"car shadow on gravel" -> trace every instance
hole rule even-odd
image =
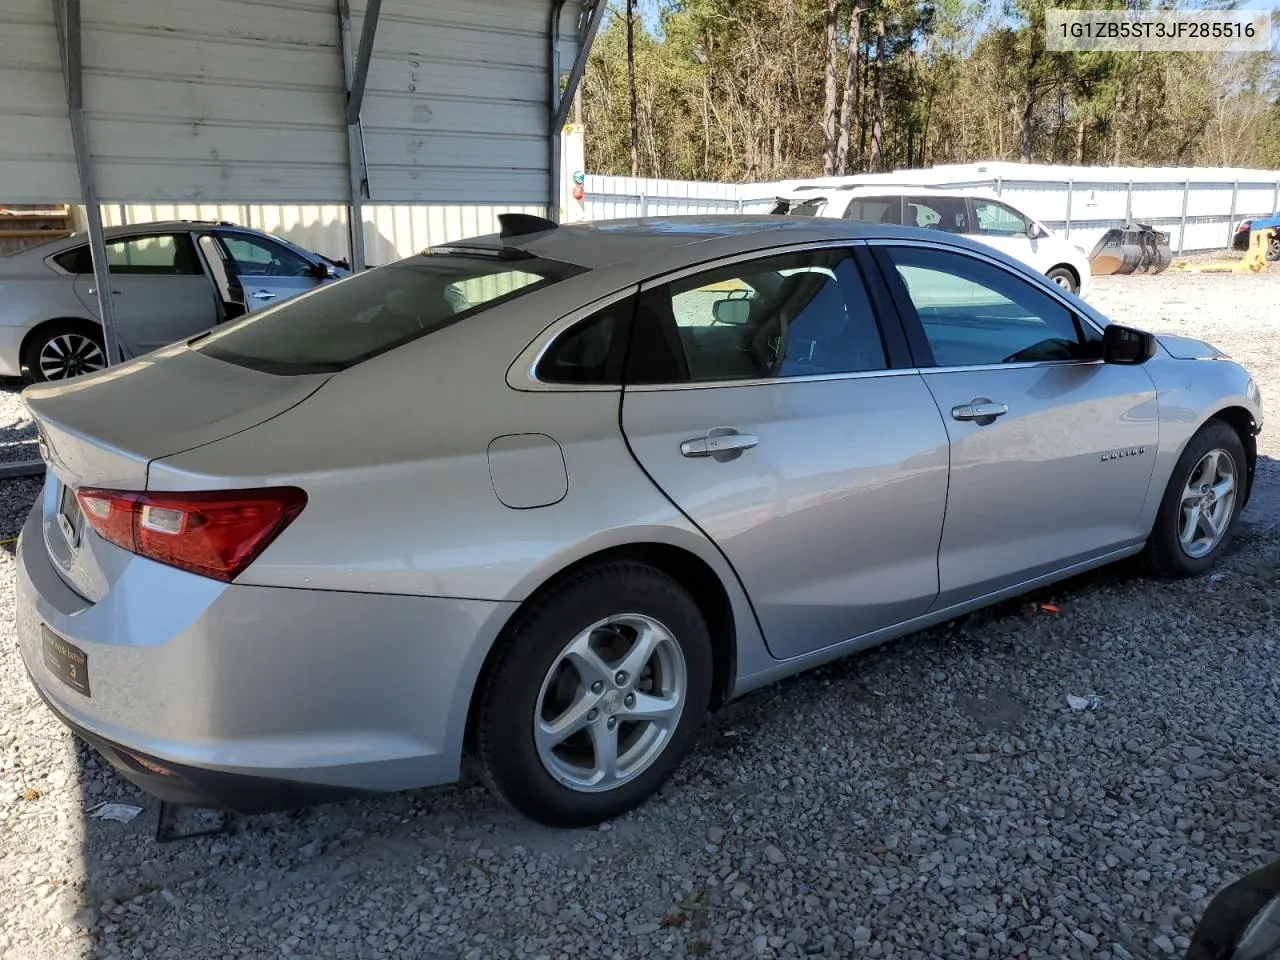
[[[119,777],[93,750],[76,740],[83,870],[76,909],[66,920],[81,936],[86,957],[416,956],[438,960],[526,955],[506,948],[534,927],[565,944],[590,913],[594,889],[623,883],[632,891],[625,929],[680,944],[650,955],[702,956],[715,939],[710,916],[732,909],[715,882],[689,880],[690,863],[715,862],[722,848],[737,851],[721,874],[784,868],[779,858],[828,842],[852,856],[882,858],[895,837],[905,812],[885,797],[919,797],[921,769],[944,771],[922,830],[937,834],[920,849],[968,850],[970,836],[946,821],[965,822],[975,788],[954,772],[956,764],[985,775],[1001,765],[1049,763],[1035,751],[1062,749],[1025,728],[1047,709],[1034,695],[997,677],[1037,672],[1066,717],[1094,723],[1094,713],[1067,710],[1066,694],[1092,694],[1077,666],[1110,654],[1111,638],[1101,636],[1112,609],[1118,622],[1140,621],[1143,605],[1222,595],[1227,603],[1233,579],[1254,577],[1264,563],[1273,563],[1278,463],[1268,460],[1260,499],[1249,507],[1237,542],[1214,574],[1172,584],[1147,581],[1138,561],[1117,563],[767,687],[730,704],[712,718],[693,753],[656,797],[638,811],[600,829],[553,831],[527,823],[492,797],[470,774],[454,786],[379,796],[288,813],[231,819],[226,833],[161,844],[154,839],[159,805]],[[1021,796],[1017,801],[1039,812],[1043,843],[1075,817],[1090,830],[1088,809]],[[922,710],[933,728],[915,740],[895,742],[887,732]],[[905,893],[888,910],[935,911],[943,893]],[[104,802],[142,808],[129,823],[99,819],[88,813]],[[1141,956],[1147,938],[1107,927],[1086,936],[1107,936]],[[779,888],[777,907],[790,919],[805,895]],[[865,750],[862,766],[840,767],[832,757],[846,749]],[[803,865],[825,856],[811,851],[793,863],[798,875],[819,882]],[[889,929],[881,904],[880,920],[867,919],[867,928]],[[611,871],[610,862],[625,864],[630,880]],[[1127,772],[1106,795],[1122,796]],[[558,876],[554,886],[538,888],[537,877]],[[540,947],[528,955],[571,956]],[[856,805],[841,796],[852,784]],[[1159,744],[1140,746],[1155,758]]]

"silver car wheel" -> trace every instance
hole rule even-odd
[[[674,635],[656,619],[640,614],[622,614],[601,620],[584,630],[561,650],[542,683],[532,720],[536,751],[547,772],[561,784],[580,792],[604,792],[636,778],[662,754],[677,727],[687,694],[688,675],[684,655]]]
[[[77,333],[64,333],[52,337],[41,349],[38,355],[38,364],[41,377],[46,380],[59,380],[97,371],[106,367],[104,351],[92,337]]]
[[[1184,553],[1194,559],[1204,557],[1220,543],[1233,516],[1236,498],[1236,470],[1234,461],[1227,451],[1219,448],[1207,452],[1192,471],[1184,488],[1179,516],[1179,543]]]
[[[1060,274],[1053,277],[1053,282],[1060,287],[1065,289],[1070,290],[1072,285],[1070,278],[1064,275]]]

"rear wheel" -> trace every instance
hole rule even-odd
[[[23,359],[29,375],[34,382],[61,380],[103,369],[106,365],[106,354],[101,329],[90,323],[74,320],[53,321],[37,329],[31,336],[26,346]]]
[[[693,598],[673,579],[645,564],[617,563],[591,568],[569,578],[516,618],[478,691],[474,723],[475,749],[484,778],[508,803],[530,818],[552,826],[581,826],[611,819],[641,804],[667,780],[694,741],[711,697],[712,655],[706,624]]]
[[[1046,276],[1056,284],[1074,294],[1078,293],[1079,286],[1074,273],[1071,269],[1064,267],[1056,267],[1047,272]]]
[[[1276,231],[1276,234],[1268,242],[1266,258],[1269,262],[1275,262],[1280,261],[1280,231]]]
[[[1202,573],[1212,565],[1229,539],[1242,507],[1247,464],[1241,439],[1234,429],[1224,422],[1215,420],[1205,425],[1188,443],[1172,474],[1146,547],[1145,557],[1150,568],[1160,576],[1182,577]]]

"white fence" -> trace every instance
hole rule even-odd
[[[1068,174],[1064,180],[1026,173],[1037,168],[1010,164],[992,165],[993,175],[973,176],[974,166],[936,171],[907,171],[869,178],[868,182],[932,184],[964,191],[981,189],[995,192],[1088,252],[1106,230],[1123,222],[1128,214],[1170,234],[1172,248],[1178,252],[1227,247],[1236,222],[1280,209],[1280,172],[1201,169],[1079,171],[1080,179],[1072,179],[1068,168],[1051,168]],[[778,184],[759,183],[742,185],[590,175],[584,179],[586,220],[693,214],[746,214],[767,212],[781,188]],[[103,208],[106,224],[140,223],[160,219],[221,219],[272,232],[332,257],[347,257],[347,210],[343,206],[225,204],[217,205],[112,205]],[[497,215],[504,212],[546,213],[541,207],[473,206],[368,205],[364,207],[367,260],[373,266],[419,252],[427,247],[498,230]]]
[[[868,182],[926,184],[963,191],[980,190],[995,192],[1088,252],[1108,228],[1121,225],[1129,216],[1170,234],[1171,245],[1177,253],[1226,247],[1239,220],[1280,211],[1280,174],[1270,171],[1250,171],[1248,180],[1226,176],[1234,171],[1196,170],[1192,176],[1174,178],[1144,168],[1131,180],[1115,178],[1123,170],[1111,171],[1109,179],[1051,179],[995,176],[964,180],[927,171],[902,172],[891,177],[868,178]],[[664,216],[693,213],[760,213],[768,210],[780,186],[773,184],[731,185],[590,175],[585,179],[587,219],[638,216]]]

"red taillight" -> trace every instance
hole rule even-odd
[[[134,492],[84,488],[76,492],[86,518],[101,537],[125,549],[161,563],[229,582],[246,568],[302,510],[306,503],[306,492],[296,488],[265,488],[249,490],[192,493]]]

